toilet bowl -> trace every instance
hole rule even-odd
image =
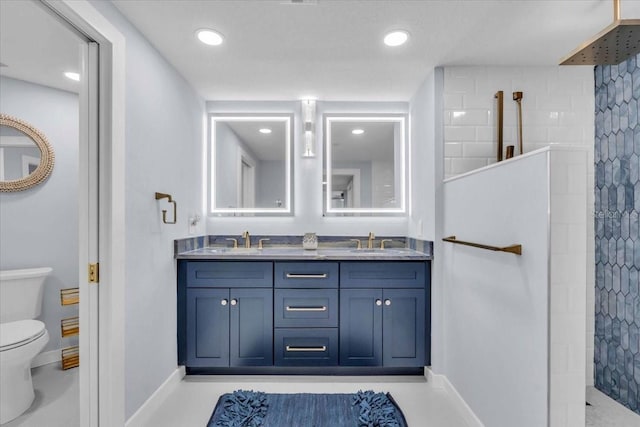
[[[34,357],[39,354],[49,340],[49,335],[43,323],[37,320],[22,320],[0,324],[0,424],[4,424],[20,415],[30,407],[35,397],[31,374],[31,363]]]
[[[35,319],[41,312],[44,283],[46,276],[51,273],[52,268],[35,268],[29,269],[0,271],[0,424],[6,423],[19,416],[30,407],[35,397],[31,375],[31,364],[34,357],[40,353],[50,339],[44,323]]]

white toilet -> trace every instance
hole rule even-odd
[[[50,339],[44,323],[34,319],[40,315],[42,303],[45,277],[50,274],[53,269],[47,267],[29,269],[0,271],[0,424],[7,423],[20,415],[30,407],[35,396],[31,376],[31,364],[34,357],[39,354]]]

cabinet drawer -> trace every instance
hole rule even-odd
[[[275,287],[284,288],[338,288],[339,270],[337,262],[275,262]]]
[[[202,262],[192,261],[187,264],[186,275],[187,287],[271,287],[273,283],[273,266],[271,262],[244,262],[222,261],[210,261]]]
[[[274,349],[275,351],[275,362],[276,366],[329,366],[338,364],[338,328],[315,328],[311,329],[295,328],[277,328],[274,333],[275,339]]]
[[[386,288],[424,288],[426,284],[426,264],[423,262],[342,262],[340,268],[340,288],[373,288],[377,287]]]
[[[274,292],[274,323],[276,327],[338,327],[338,289],[276,289]]]

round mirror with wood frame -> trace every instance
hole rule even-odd
[[[14,129],[28,136],[36,145],[40,152],[40,160],[35,170],[26,176],[19,179],[9,180],[0,180],[0,192],[14,192],[26,190],[35,186],[46,180],[52,172],[55,156],[52,148],[48,142],[46,137],[38,130],[28,123],[14,117],[4,114],[0,114],[0,126],[6,126]]]

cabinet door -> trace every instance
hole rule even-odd
[[[259,289],[230,289],[230,317],[231,321],[230,330],[230,366],[268,366],[273,364],[273,292],[271,288]]]
[[[384,366],[420,367],[425,365],[425,314],[426,310],[425,301],[425,291],[421,289],[385,289],[383,293],[384,298],[383,307],[383,348]]]
[[[340,293],[340,365],[349,366],[382,366],[382,289],[342,289]]]
[[[216,367],[229,365],[229,289],[189,289],[187,293],[186,329],[187,335],[186,344],[187,356],[186,365],[194,367]]]

